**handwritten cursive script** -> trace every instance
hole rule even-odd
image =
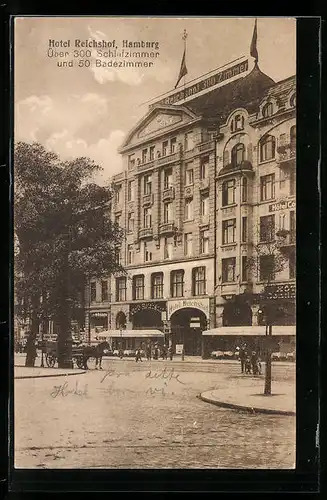
[[[80,389],[78,385],[78,381],[76,381],[76,383],[74,387],[69,389],[69,385],[67,381],[63,384],[56,386],[54,386],[53,389],[50,394],[53,398],[57,398],[59,396],[65,397],[69,395],[86,396],[88,395],[88,386],[86,383],[83,388],[84,389]]]
[[[113,377],[118,378],[123,377],[130,376],[130,372],[117,372],[114,370],[108,370],[106,372],[101,380],[101,384],[107,377]]]
[[[180,379],[180,374],[176,373],[174,368],[168,370],[165,366],[165,368],[159,371],[154,371],[153,373],[151,370],[147,372],[146,371],[145,378],[148,379],[164,380],[167,384],[173,380],[177,381],[181,384],[186,384],[181,380]]]

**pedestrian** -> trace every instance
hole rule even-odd
[[[135,360],[136,362],[141,361],[142,363],[141,351],[142,350],[138,347],[136,351],[136,356]]]
[[[147,360],[151,360],[151,345],[148,343],[146,347],[146,356]]]
[[[153,358],[154,360],[158,360],[159,354],[158,344],[155,344],[154,349],[154,353]]]
[[[244,344],[239,350],[239,357],[241,364],[241,373],[244,373],[245,369],[245,363],[247,355],[246,349],[246,345]]]
[[[245,373],[247,374],[251,374],[251,370],[252,366],[251,363],[251,359],[249,355],[247,353],[245,360],[245,364],[244,369],[245,367]]]
[[[31,332],[30,332],[27,339],[26,346],[26,353],[25,366],[28,367],[34,367],[35,365],[35,360],[37,356],[37,352],[35,335]]]
[[[258,357],[258,356],[256,351],[252,351],[251,358],[252,371],[253,375],[255,375],[259,374]]]
[[[173,358],[173,348],[171,344],[168,349],[169,360],[170,359],[172,362]]]
[[[120,359],[123,359],[123,355],[124,355],[122,347],[120,347],[119,350],[118,354]]]
[[[162,348],[162,358],[163,360],[167,360],[167,347],[165,343]]]

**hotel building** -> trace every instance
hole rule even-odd
[[[271,240],[284,259],[284,265],[274,273],[270,286],[275,298],[288,312],[276,322],[282,334],[294,333],[295,315],[295,201],[296,81],[294,76],[279,82],[262,73],[257,64],[250,69],[249,60],[245,59],[213,75],[168,95],[150,106],[146,115],[129,133],[120,150],[123,160],[123,171],[112,178],[113,191],[112,217],[126,232],[119,258],[127,272],[127,276],[112,276],[101,283],[91,282],[88,316],[97,314],[105,330],[137,330],[160,329],[174,347],[183,345],[185,354],[208,356],[223,338],[235,337],[235,327],[239,337],[245,332],[255,336],[263,321],[261,312],[261,294],[267,282],[266,265],[274,259],[274,255],[262,255],[259,250]],[[135,348],[135,339],[130,338],[124,347]],[[258,261],[258,266],[249,268],[249,261]]]

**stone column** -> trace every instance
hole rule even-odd
[[[252,326],[258,326],[258,312],[260,308],[260,306],[256,304],[252,304],[254,305],[251,305],[252,315]]]
[[[222,327],[223,325],[223,318],[224,306],[222,305],[217,305],[216,310],[216,327]]]

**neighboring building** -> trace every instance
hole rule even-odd
[[[91,313],[104,314],[102,325],[111,329],[161,329],[174,346],[184,344],[185,355],[208,355],[208,350],[214,348],[218,330],[234,326],[258,328],[261,293],[265,279],[247,269],[246,260],[267,233],[266,229],[273,220],[278,229],[284,230],[280,248],[287,255],[288,265],[275,279],[274,284],[295,285],[295,76],[277,83],[261,72],[256,64],[250,72],[249,63],[245,60],[212,76],[202,79],[181,91],[176,91],[150,107],[148,113],[130,132],[121,148],[124,170],[111,180],[115,195],[112,210],[113,219],[127,232],[119,258],[128,276],[112,276],[108,286],[111,294],[106,301],[103,295],[103,285],[91,283]],[[202,331],[214,329],[213,335],[204,343]],[[294,310],[290,312],[286,323],[295,324]],[[132,338],[126,347],[134,348]]]

